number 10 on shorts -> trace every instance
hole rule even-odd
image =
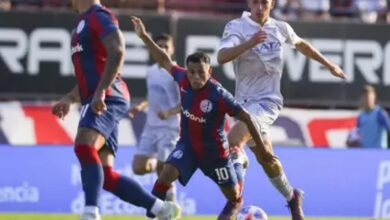
[[[218,179],[218,181],[225,181],[229,179],[229,176],[228,171],[226,167],[221,167],[223,168],[216,168],[215,171],[217,175]]]

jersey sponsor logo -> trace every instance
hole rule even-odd
[[[177,159],[181,159],[183,156],[183,151],[181,150],[177,150],[173,152],[172,157],[176,158]]]
[[[183,111],[183,115],[191,120],[192,120],[199,123],[206,123],[206,119],[202,117],[198,117],[193,114],[191,114],[188,110],[184,109]]]
[[[255,51],[261,53],[270,53],[280,51],[282,46],[280,42],[278,41],[275,41],[271,42],[265,42],[261,44],[255,48],[252,49]]]
[[[85,21],[83,20],[81,20],[78,24],[76,31],[78,35],[84,28],[85,26]]]
[[[201,112],[207,113],[211,111],[213,107],[211,101],[210,101],[206,99],[205,99],[201,101],[200,104],[200,109],[203,111]]]
[[[72,55],[75,53],[82,52],[83,50],[83,49],[82,45],[78,43],[77,45],[72,47],[71,51]]]

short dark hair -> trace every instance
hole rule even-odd
[[[370,85],[365,85],[363,88],[363,93],[371,93],[371,92],[375,94],[376,93],[375,88],[374,86]]]
[[[199,51],[197,52],[196,52],[192,54],[187,57],[186,62],[187,66],[190,62],[197,63],[203,63],[210,64],[210,57],[204,52]]]
[[[162,34],[157,35],[153,38],[154,42],[156,42],[160,40],[169,41],[173,41],[173,37],[169,34],[165,33],[160,33]]]

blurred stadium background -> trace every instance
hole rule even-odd
[[[298,34],[308,40],[325,55],[341,66],[348,75],[348,79],[342,83],[329,76],[321,66],[286,47],[282,92],[285,98],[285,107],[272,129],[272,136],[277,153],[281,158],[292,183],[306,191],[304,208],[308,216],[334,217],[338,216],[353,219],[390,218],[390,151],[383,149],[348,149],[345,143],[349,132],[355,127],[361,88],[367,84],[375,85],[378,95],[378,103],[389,111],[390,107],[390,0],[278,0],[273,16],[290,22]],[[72,88],[75,82],[70,57],[70,33],[78,16],[69,9],[69,0],[0,0],[0,219],[66,219],[59,216],[34,217],[27,215],[20,217],[5,215],[5,213],[80,213],[82,205],[81,188],[78,163],[73,154],[72,141],[75,135],[79,114],[77,105],[72,109],[70,115],[62,122],[49,113],[52,103]],[[216,61],[216,52],[224,26],[228,20],[238,16],[247,7],[244,0],[103,0],[118,16],[126,41],[126,59],[122,74],[129,86],[134,103],[146,96],[146,68],[153,62],[150,55],[133,31],[129,21],[130,15],[137,15],[144,19],[149,31],[153,34],[164,32],[173,34],[175,38],[177,63],[183,65],[185,56],[197,50],[202,50],[211,54],[214,77],[234,93],[234,75],[230,64],[219,66]],[[187,188],[179,188],[179,200],[187,216],[202,215],[216,215],[223,205],[223,199],[218,189],[198,172]],[[257,164],[253,162],[250,167],[245,188],[245,203],[260,206],[271,216],[289,216],[288,212],[280,195],[274,190]],[[134,176],[131,169],[131,159],[145,120],[145,114],[140,114],[133,120],[123,120],[120,125],[120,149],[116,166],[124,173],[135,178],[150,190],[155,179],[155,175]],[[128,216],[142,215],[142,210],[125,204],[109,194],[103,194],[101,204],[102,213],[109,215],[124,215],[129,219],[136,219]]]

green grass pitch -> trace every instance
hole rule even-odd
[[[0,214],[0,220],[78,220],[78,216],[74,215],[49,214]],[[103,220],[143,220],[146,219],[142,216],[103,216]],[[333,218],[319,217],[318,218],[310,217],[306,218],[306,220],[369,220],[369,218]],[[183,217],[182,220],[215,220],[217,216],[190,216],[188,217]],[[269,220],[290,220],[290,217],[270,217]]]

